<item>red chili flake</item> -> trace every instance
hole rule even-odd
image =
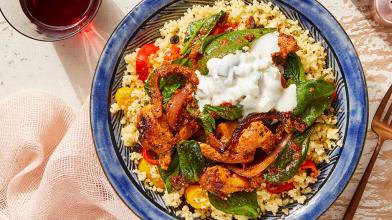
[[[255,20],[253,16],[250,16],[248,20],[246,22],[246,27],[249,28],[247,29],[256,28],[256,24]]]
[[[229,102],[225,102],[220,105],[224,107],[229,107],[233,106],[233,104]]]
[[[291,149],[297,152],[302,150],[302,147],[298,145],[293,142],[291,142],[290,147]]]
[[[278,168],[272,167],[270,168],[270,172],[274,174],[278,172],[277,169]]]
[[[221,42],[222,46],[225,45],[226,45],[230,42],[226,39],[222,39]]]
[[[294,159],[298,159],[302,157],[302,155],[298,152],[294,154],[293,157]]]
[[[205,35],[206,33],[206,32],[205,28],[201,28],[203,29],[200,29],[200,34]]]
[[[294,184],[290,182],[282,183],[278,185],[274,185],[268,182],[266,184],[266,188],[268,192],[275,194],[277,194],[288,191],[294,188]]]
[[[337,97],[337,92],[335,91],[332,96],[332,101],[335,102]]]
[[[249,41],[253,41],[255,39],[255,35],[253,34],[247,34],[246,36],[245,34],[245,39]]]

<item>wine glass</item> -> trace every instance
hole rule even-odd
[[[65,39],[73,36],[82,30],[95,16],[101,4],[102,0],[29,0],[0,0],[0,11],[9,24],[16,30],[22,34],[32,39],[51,42]]]

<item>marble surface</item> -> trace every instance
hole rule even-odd
[[[0,100],[8,95],[27,89],[36,89],[55,94],[63,98],[76,111],[88,98],[91,82],[96,64],[104,44],[117,24],[125,14],[129,12],[139,0],[104,0],[101,9],[93,23],[81,33],[70,39],[61,42],[51,43],[40,42],[31,40],[19,34],[8,25],[4,18],[0,16]],[[325,7],[332,12],[350,36],[358,52],[365,71],[368,86],[370,107],[370,118],[371,120],[379,103],[392,81],[392,29],[385,29],[371,19],[368,7],[368,0],[319,0]],[[392,165],[392,142],[385,142],[379,156],[356,215],[354,219],[392,219],[392,173],[390,169]],[[341,219],[370,158],[377,141],[377,136],[371,131],[369,126],[366,144],[358,167],[348,186],[329,210],[322,215],[320,219]]]

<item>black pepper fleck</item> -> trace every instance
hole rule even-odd
[[[142,146],[138,143],[135,143],[132,148],[133,148],[135,152],[139,152],[139,154],[142,150]]]
[[[175,44],[179,43],[179,36],[177,35],[175,35],[170,38],[170,42],[171,44]]]

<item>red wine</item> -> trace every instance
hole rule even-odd
[[[76,24],[85,18],[89,7],[92,0],[20,0],[23,8],[27,16],[35,23],[41,23],[48,26],[68,26]]]

